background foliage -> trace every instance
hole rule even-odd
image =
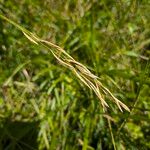
[[[87,150],[114,149],[123,150],[127,149],[140,150],[146,150],[150,149],[150,130],[149,126],[150,118],[150,103],[149,98],[150,94],[149,90],[150,80],[149,76],[150,34],[150,0],[144,0],[56,0],[58,1],[50,0],[0,0],[0,13],[8,17],[42,38],[56,43],[63,48],[72,56],[77,60],[85,65],[95,74],[100,78],[102,83],[110,89],[116,97],[117,97],[131,109],[130,113],[127,112],[121,113],[114,104],[110,104],[110,108],[104,113],[98,99],[93,92],[86,87],[67,69],[61,66],[46,49],[32,44],[12,25],[0,19],[0,149],[16,150],[17,149],[26,149],[75,150],[80,149]]]

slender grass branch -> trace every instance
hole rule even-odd
[[[110,119],[107,119],[110,132],[111,136],[114,149],[115,150],[117,150],[116,147],[114,136],[112,130]]]
[[[99,80],[99,77],[98,77],[90,72],[85,66],[77,61],[71,56],[63,49],[55,44],[54,44],[51,42],[41,39],[37,36],[31,32],[19,25],[13,21],[0,14],[0,18],[8,22],[13,25],[21,31],[22,31],[26,38],[36,45],[40,45],[44,47],[50,51],[60,64],[64,66],[73,71],[78,78],[88,87],[95,92],[100,101],[104,111],[105,111],[108,106],[109,108],[109,106],[105,100],[105,98],[106,96],[110,98],[110,100],[116,104],[121,111],[123,111],[122,108],[128,111],[130,111],[128,107],[114,96],[110,91],[110,90],[105,87]]]
[[[133,111],[134,111],[136,107],[138,102],[139,102],[139,98],[141,89],[143,86],[145,78],[142,76],[142,79],[139,86],[136,97],[135,96],[135,101],[131,109],[131,110],[128,115],[124,120],[118,129],[117,134],[118,135],[123,127],[124,127],[126,123],[129,118],[133,113]],[[148,70],[149,66],[149,62],[147,62],[145,69],[145,71],[141,74],[145,75],[147,70]]]

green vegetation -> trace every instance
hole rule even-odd
[[[150,149],[150,130],[149,126],[150,118],[150,103],[149,99],[150,91],[149,89],[150,81],[149,75],[150,71],[149,60],[150,50],[150,41],[149,37],[150,33],[150,1],[146,0],[93,0],[89,1],[81,0],[65,0],[52,1],[47,0],[43,1],[39,0],[6,0],[0,0],[0,150],[37,149],[42,150],[46,149],[51,150],[107,150],[111,149],[120,150],[146,150]],[[126,111],[129,107],[130,111]]]

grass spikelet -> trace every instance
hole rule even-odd
[[[98,77],[90,72],[84,65],[78,62],[72,57],[63,49],[57,45],[54,44],[50,42],[39,38],[29,31],[25,29],[11,20],[2,15],[0,15],[1,18],[7,21],[12,24],[20,30],[22,31],[26,38],[30,40],[33,43],[37,45],[41,45],[49,50],[58,61],[61,64],[74,72],[74,73],[80,80],[82,82],[89,88],[94,91],[97,96],[99,99],[104,110],[109,106],[105,100],[105,96],[109,96],[112,101],[113,102],[117,105],[120,110],[122,111],[122,108],[128,111],[130,111],[128,107],[114,96],[104,85],[100,82]]]

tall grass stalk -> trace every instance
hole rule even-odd
[[[68,68],[73,71],[76,76],[89,88],[95,92],[100,101],[104,111],[105,111],[108,106],[109,108],[109,106],[106,101],[105,98],[107,96],[116,104],[121,111],[123,111],[122,108],[128,111],[130,111],[128,107],[114,96],[110,91],[108,88],[107,88],[100,82],[99,77],[98,77],[92,73],[82,64],[77,61],[71,56],[63,49],[55,44],[54,44],[51,42],[41,39],[36,35],[19,25],[13,21],[4,16],[0,14],[0,18],[4,19],[5,20],[13,25],[21,31],[22,31],[26,38],[30,40],[33,43],[37,45],[40,45],[44,47],[49,50],[58,61],[60,64]]]

